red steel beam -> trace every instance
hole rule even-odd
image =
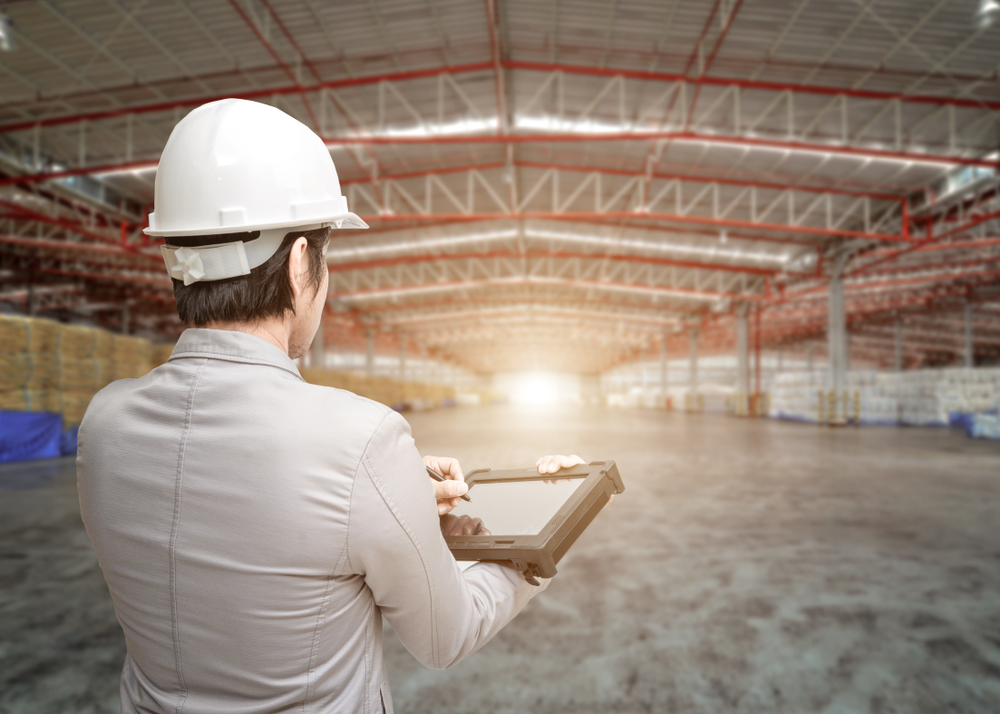
[[[736,240],[814,247],[818,245],[815,241],[772,237],[733,232],[727,231],[727,239]],[[689,228],[681,229],[670,226],[658,226],[654,228],[633,224],[627,226],[631,230],[637,230],[652,233],[668,233],[682,235],[698,235],[718,239],[719,234],[713,231],[694,229]],[[559,214],[559,216],[553,216],[551,220],[586,224],[611,226],[621,228],[621,223],[617,221],[588,218],[573,217],[572,215]],[[634,214],[636,219],[644,218],[644,214]]]
[[[299,84],[297,79],[280,57],[267,39],[260,31],[256,25],[246,13],[237,0],[229,0],[230,4],[265,48],[296,87],[299,95],[316,131],[320,131],[320,126],[306,95],[306,91]],[[275,14],[274,16],[279,26],[284,31],[284,26]]]
[[[922,276],[892,280],[887,280],[859,283],[844,283],[845,292],[867,290],[880,288],[912,285],[924,283],[949,282],[959,280],[985,278],[991,279],[1000,276],[1000,270],[985,270],[981,271],[967,271],[959,273],[951,273],[936,275]]]
[[[897,251],[861,266],[847,273],[845,277],[850,277],[869,272],[876,266],[891,261],[915,251],[927,249],[930,245],[938,244],[950,237],[989,221],[1000,218],[1000,211],[996,211],[975,217],[963,224],[931,238],[919,241],[914,246]]]
[[[275,21],[279,28],[302,60],[316,81],[322,83],[322,78],[316,68],[300,46],[294,36],[288,29],[280,17],[267,0],[260,0],[263,4]],[[320,128],[304,90],[299,93],[317,131],[319,132]],[[365,146],[365,150],[377,167],[378,161],[369,148]],[[365,168],[354,154],[350,155],[357,166],[364,172]],[[349,116],[341,109],[342,114],[349,124],[353,125]],[[290,77],[295,84],[299,84],[298,80],[294,77]],[[340,102],[335,100],[334,104],[340,109]],[[381,191],[376,183],[375,188],[381,195]],[[231,4],[235,5],[238,0],[230,0]],[[254,31],[261,37],[254,26]],[[278,58],[272,50],[272,55]]]
[[[683,131],[651,131],[613,132],[603,133],[524,133],[501,136],[478,134],[446,136],[380,136],[328,137],[323,140],[329,146],[370,145],[417,145],[491,143],[543,143],[670,140],[753,147],[815,153],[852,155],[864,158],[948,165],[966,165],[1000,169],[1000,160],[896,151],[838,145]]]
[[[0,206],[16,212],[18,215],[14,217],[20,220],[31,220],[56,225],[83,236],[101,242],[115,244],[115,239],[109,236],[89,231],[73,221],[49,216],[30,209],[16,202],[0,199]]]
[[[159,164],[158,160],[144,160],[138,161],[81,167],[16,176],[11,176],[0,178],[0,186],[19,184],[32,184],[51,180],[78,176],[121,171],[154,168]]]
[[[294,36],[288,29],[268,0],[261,0],[262,3],[274,19],[279,28],[288,40],[316,81],[321,82],[322,78],[309,58],[299,45]],[[291,77],[294,83],[298,84],[296,78]]]
[[[529,250],[524,253],[513,251],[502,251],[432,254],[405,256],[347,263],[336,263],[328,265],[330,272],[342,272],[397,265],[429,262],[472,259],[513,258],[551,258],[568,259],[577,258],[603,261],[630,262],[675,267],[679,267],[770,276],[780,274],[781,270],[723,264],[707,263],[637,255],[573,252],[538,250]]]
[[[676,180],[697,183],[717,183],[721,185],[744,187],[753,187],[771,190],[792,190],[806,193],[831,194],[890,201],[902,201],[906,199],[905,195],[889,193],[766,181],[736,179],[675,173],[654,172],[651,177],[662,180]],[[22,182],[30,183],[73,176],[155,168],[158,164],[157,160],[138,161],[82,167],[15,177],[0,178],[0,186]],[[646,172],[606,167],[592,167],[568,164],[526,161],[514,161],[514,167],[546,170],[553,169],[557,170],[629,177],[644,176]],[[482,163],[380,175],[379,180],[405,180],[433,175],[439,176],[470,171],[484,171],[503,168],[507,165],[503,162]],[[341,186],[372,183],[371,176],[341,180]]]
[[[591,305],[603,308],[618,307],[635,310],[650,309],[649,305],[633,301],[614,300],[606,297],[598,298],[584,298],[568,300],[545,298],[544,305],[565,305],[571,307],[578,307],[582,305]],[[358,308],[359,312],[381,315],[387,313],[421,310],[440,307],[455,308],[455,302],[451,299],[416,302],[411,302],[404,305],[398,304],[381,305],[377,307]],[[506,297],[502,296],[491,300],[481,299],[474,301],[466,301],[466,304],[489,305],[493,304],[502,306],[513,303],[524,304],[536,304],[543,301],[538,297]],[[617,314],[609,312],[609,315]]]
[[[966,165],[1000,169],[1000,160],[912,153],[834,145],[797,142],[714,134],[701,134],[685,131],[639,131],[586,134],[574,133],[527,133],[502,135],[467,135],[412,137],[367,136],[327,138],[323,141],[329,146],[354,146],[413,144],[418,145],[491,143],[602,142],[610,141],[687,140],[724,145],[742,145],[773,149],[837,154],[902,161],[939,163],[945,165]],[[98,165],[0,178],[0,186],[20,183],[29,184],[66,177],[154,167],[159,163],[155,159],[131,162]],[[898,196],[883,193],[878,196],[898,200]],[[802,187],[802,191],[822,191],[826,189]],[[856,192],[860,195],[868,195],[863,192]]]
[[[897,100],[906,103],[944,105],[1000,111],[1000,101],[990,101],[933,95],[919,95],[816,85],[805,85],[789,82],[775,82],[738,78],[706,77],[702,79],[703,84],[726,87],[735,86],[742,88],[782,92],[786,91],[831,96],[843,95],[854,98],[887,101]],[[560,71],[569,74],[611,77],[620,76],[630,79],[664,82],[693,82],[692,78],[682,74],[592,67],[519,61],[508,61],[503,64],[508,68],[544,72]]]
[[[97,253],[101,254],[127,258],[138,258],[157,263],[164,264],[160,256],[154,256],[139,252],[124,250],[118,247],[91,244],[87,243],[74,243],[66,241],[58,241],[42,239],[33,239],[14,236],[0,236],[0,243],[43,250],[63,250],[75,252]]]
[[[727,231],[727,239],[735,240],[791,245],[816,248],[817,242],[805,239],[782,238]],[[641,225],[630,224],[628,229],[658,235],[666,233],[689,236],[693,235],[719,239],[719,233],[709,230],[689,228],[682,229],[671,226],[658,226],[654,228]],[[561,222],[589,225],[621,227],[621,223],[610,219],[584,218],[563,213],[550,219]],[[373,226],[365,236],[398,232],[404,228],[393,226],[381,227]],[[419,222],[420,227],[432,227],[456,224],[454,220],[431,220]],[[346,231],[335,231],[331,240],[350,237]],[[638,213],[635,218],[643,218]],[[462,223],[475,221],[458,221]]]
[[[449,220],[455,222],[464,222],[484,220],[523,219],[566,219],[621,218],[659,220],[734,228],[753,229],[806,234],[828,237],[851,237],[909,243],[915,240],[900,235],[806,226],[798,226],[696,216],[646,212],[619,211],[602,213],[592,212],[576,212],[558,213],[548,212],[480,213],[471,214],[457,213],[370,215],[361,217],[368,223],[401,221]]]
[[[723,42],[744,0],[737,0],[730,11],[728,18],[699,74],[695,84],[693,97],[690,103],[684,126],[685,130],[689,129],[696,107],[698,98],[705,78],[710,69]],[[694,60],[710,24],[722,0],[717,0],[707,21],[701,37],[693,50],[684,74],[688,73],[691,64]]]
[[[357,297],[375,297],[408,291],[412,291],[416,294],[442,289],[457,289],[490,286],[513,286],[528,285],[535,286],[549,284],[563,286],[656,293],[661,293],[669,297],[675,297],[734,299],[757,302],[766,300],[763,296],[753,294],[731,293],[645,285],[610,281],[596,281],[565,279],[519,279],[510,280],[466,280],[429,283],[421,283],[353,291],[343,291],[329,294],[334,298]]]
[[[166,275],[162,279],[146,278],[136,276],[107,274],[52,268],[33,268],[33,272],[53,274],[106,282],[127,283],[150,286],[167,289],[172,289],[172,282]]]
[[[264,88],[246,92],[188,98],[135,106],[0,124],[0,133],[33,129],[36,125],[43,127],[122,117],[129,114],[153,113],[194,106],[225,98],[261,99],[271,96],[375,84],[385,81],[403,81],[437,76],[443,74],[461,74],[493,70],[493,61],[487,61],[453,66],[388,73],[341,79],[307,85],[298,85]],[[788,91],[829,96],[841,95],[861,99],[975,108],[1000,111],[1000,102],[935,95],[918,95],[816,85],[805,85],[789,82],[773,82],[747,79],[705,76],[702,80],[703,84],[726,87],[730,86],[778,92]],[[501,65],[504,69],[550,72],[560,71],[569,74],[611,77],[620,76],[630,79],[659,82],[694,82],[692,78],[681,74],[518,61],[502,60]]]
[[[543,305],[547,308],[540,314],[549,315],[556,315],[568,317],[584,317],[615,322],[632,322],[656,325],[663,327],[680,324],[675,320],[637,315],[629,315],[591,310],[549,309],[549,304],[536,301],[510,301],[517,304],[502,305],[492,309],[483,307],[446,313],[430,313],[381,321],[386,324],[411,324],[415,322],[432,322],[436,320],[451,320],[455,318],[468,318],[490,316],[505,312],[522,313],[533,305]]]
[[[676,173],[653,172],[650,177],[662,180],[675,180],[699,183],[714,183],[742,187],[752,187],[773,190],[793,190],[808,193],[826,193],[856,197],[863,197],[891,201],[903,201],[907,197],[901,194],[844,189],[837,187],[824,187],[811,185],[755,180],[746,180]],[[522,161],[516,163],[519,167],[543,169],[554,169],[566,171],[589,172],[632,177],[644,177],[646,172],[602,167],[598,168],[552,163]]]
[[[652,178],[668,181],[675,180],[696,183],[716,183],[722,185],[783,191],[788,190],[819,194],[827,193],[831,194],[890,201],[904,201],[907,197],[902,194],[844,189],[840,188],[756,180],[742,180],[710,176],[675,173],[653,172]],[[580,173],[591,173],[632,178],[646,176],[645,172],[634,170],[532,161],[514,161],[514,167],[547,170],[552,169]],[[432,175],[438,176],[471,171],[484,171],[505,168],[505,162],[482,163],[380,175],[379,180],[404,180]],[[370,176],[341,180],[341,186],[356,184],[371,183]]]
[[[374,84],[384,81],[400,81],[430,77],[446,74],[463,74],[492,69],[492,62],[481,62],[437,68],[418,70],[371,76],[336,80],[306,85],[297,85],[267,88],[246,92],[194,97],[143,105],[29,120],[0,124],[0,133],[30,130],[39,127],[57,126],[85,121],[95,121],[118,118],[131,114],[141,114],[171,111],[176,108],[194,107],[206,103],[228,98],[237,98],[251,100],[291,94]]]

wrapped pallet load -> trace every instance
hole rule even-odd
[[[58,351],[61,334],[61,324],[49,320],[20,316],[0,315],[0,352],[11,353],[19,353],[23,352],[52,354]]]
[[[59,366],[58,351],[61,333],[59,324],[48,320],[17,316],[0,316],[0,410],[11,411],[58,411],[59,403],[58,396]]]
[[[152,369],[166,363],[171,355],[175,345],[172,342],[167,344],[163,344],[153,345],[151,348],[151,359],[150,368]]]
[[[64,427],[71,428],[79,424],[90,400],[97,391],[115,378],[109,359],[110,353],[109,347],[114,344],[108,332],[97,328],[78,325],[63,325],[59,351],[60,368],[59,389],[59,410],[63,413]]]
[[[52,389],[24,389],[0,391],[0,411],[30,411],[61,412],[60,394],[58,390]]]
[[[71,428],[79,425],[95,392],[88,390],[67,390],[60,393],[61,402],[60,407],[63,415],[64,425],[65,428]]]
[[[114,338],[114,347],[113,356],[116,379],[129,378],[138,378],[149,372],[151,368],[152,352],[149,340],[141,338],[117,335]]]
[[[61,339],[60,337],[59,352],[60,356],[63,360],[92,359],[95,355],[97,336],[102,331],[92,327],[79,325],[60,325]]]

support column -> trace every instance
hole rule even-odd
[[[739,306],[737,314],[737,334],[736,338],[737,358],[737,382],[735,411],[738,416],[746,416],[748,412],[748,401],[750,388],[749,381],[748,319],[747,314],[747,305],[744,303]]]
[[[965,365],[968,369],[974,367],[974,345],[973,336],[972,313],[972,304],[968,302],[965,304],[964,315],[965,347]]]
[[[900,319],[897,317],[894,326],[895,369],[896,372],[901,372],[903,368],[902,341],[902,327]]]
[[[310,363],[312,368],[317,369],[326,369],[326,354],[324,338],[324,324],[325,320],[321,317],[320,323],[311,345],[310,352]]]
[[[812,342],[807,343],[806,365],[807,369],[811,373],[814,368],[813,353],[814,355],[814,346]]]
[[[846,256],[842,256],[837,262],[829,286],[828,333],[828,355],[831,392],[828,396],[828,412],[830,425],[842,425],[846,423],[845,413],[846,367],[846,322],[844,309],[842,272]]]
[[[400,335],[399,372],[399,380],[404,383],[406,379],[406,356],[405,339]]]
[[[668,376],[668,354],[667,335],[665,334],[661,342],[660,361],[660,378],[662,406],[669,409]]]
[[[648,393],[649,385],[649,378],[647,366],[649,355],[645,347],[642,351],[640,359],[640,375],[643,394],[643,398],[645,398],[645,394]]]
[[[374,375],[375,349],[375,337],[374,330],[369,328],[366,333],[366,345],[365,366],[365,370],[368,375]]]
[[[762,360],[761,312],[759,307],[755,310],[754,343],[754,360],[755,380],[753,389],[754,393],[753,404],[753,415],[758,417],[760,409],[759,403],[761,398],[762,388],[762,378],[761,374],[762,364]]]
[[[688,411],[699,411],[698,390],[698,329],[692,329],[689,334],[690,380]]]

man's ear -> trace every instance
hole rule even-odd
[[[289,255],[288,266],[288,275],[292,291],[293,298],[298,298],[302,292],[307,281],[307,275],[309,267],[308,243],[305,237],[300,236],[294,241]]]

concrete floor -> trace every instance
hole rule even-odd
[[[587,409],[546,411],[493,407],[408,414],[421,452],[458,456],[465,466],[525,466],[544,453],[576,452],[587,459],[616,458],[627,488],[568,552],[552,585],[487,647],[445,673],[425,670],[387,632],[386,657],[397,712],[581,713],[588,712],[901,712],[1000,713],[1000,444],[971,441],[949,430],[876,428],[834,430],[805,425],[652,412]],[[117,712],[117,684],[124,644],[77,511],[71,461],[0,468],[0,712]]]

